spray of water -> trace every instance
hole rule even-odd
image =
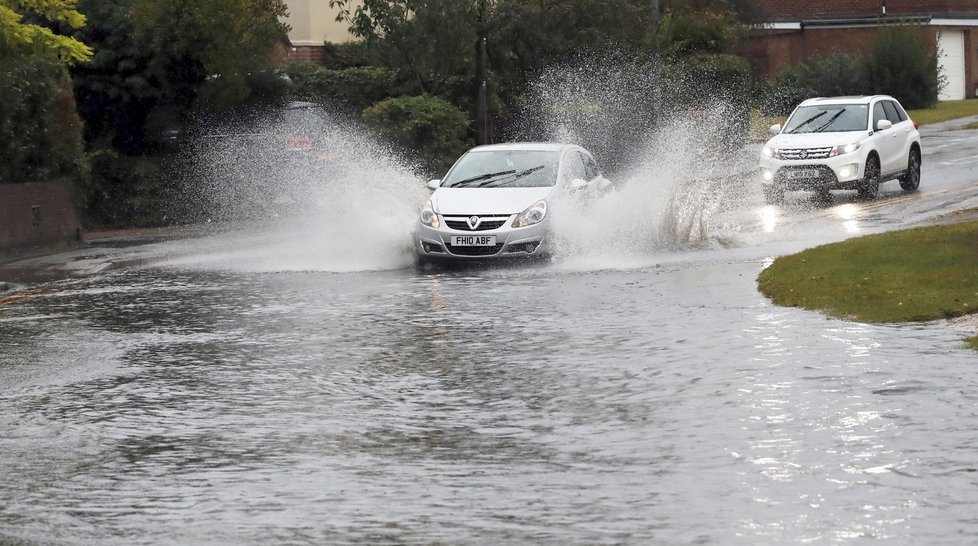
[[[411,236],[416,216],[427,194],[421,181],[390,152],[353,124],[338,121],[320,106],[301,103],[251,122],[202,125],[192,153],[194,166],[187,191],[191,207],[200,222],[224,225],[220,232],[185,244],[184,248],[176,249],[162,265],[212,269],[258,271],[350,271],[401,268],[413,264]]]
[[[731,134],[738,120],[731,105],[721,100],[704,98],[695,107],[671,105],[664,102],[658,90],[676,83],[657,78],[651,65],[605,55],[600,58],[582,56],[574,62],[549,69],[540,75],[516,133],[523,140],[541,139],[580,144],[593,151],[614,183],[617,191],[595,201],[571,199],[559,204],[564,213],[554,215],[558,263],[571,267],[629,267],[645,263],[658,252],[669,250],[733,245],[741,226],[737,220],[724,219],[724,213],[741,206],[750,195],[746,172],[752,168],[752,158],[719,136]]]

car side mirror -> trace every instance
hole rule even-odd
[[[437,189],[440,185],[441,181],[440,179],[434,179],[429,181],[426,185],[427,188],[431,191],[433,191]]]
[[[572,190],[577,191],[585,189],[588,187],[588,182],[582,179],[575,178],[571,181],[570,186]]]
[[[770,126],[769,130],[772,134],[776,135],[780,133],[783,127],[779,124],[775,124],[771,126]]]
[[[880,131],[888,129],[892,127],[892,123],[891,121],[887,119],[882,119],[884,120],[878,120],[876,129]]]

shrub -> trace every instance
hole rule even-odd
[[[385,68],[377,67],[354,67],[334,70],[307,63],[292,63],[286,70],[293,83],[292,92],[292,99],[338,106],[358,115],[367,107],[392,95],[395,87],[395,77],[393,72]]]
[[[719,109],[726,118],[717,137],[725,147],[738,148],[747,137],[749,111],[752,100],[753,80],[749,63],[743,57],[727,54],[699,54],[684,58],[665,67],[666,82],[665,102],[676,112],[702,111]]]
[[[868,45],[861,56],[838,53],[822,58],[814,58],[805,63],[785,67],[779,72],[762,108],[767,114],[786,115],[802,100],[815,96],[829,96],[871,94],[886,94],[894,96],[907,108],[925,108],[934,105],[937,101],[940,82],[937,53],[925,46],[921,28],[910,26],[882,28]]]
[[[907,25],[881,29],[868,47],[863,56],[863,68],[870,92],[893,95],[908,109],[927,108],[937,103],[939,91],[942,86],[939,70],[938,52],[925,46],[922,28]]]
[[[773,86],[761,106],[765,113],[776,115],[787,115],[802,100],[815,96],[832,96],[865,94],[869,90],[859,57],[843,53],[837,53],[826,57],[813,59],[805,63],[785,67],[777,75]]]
[[[0,182],[13,182],[37,180],[60,176],[84,176],[87,163],[85,159],[82,136],[83,125],[77,113],[70,80],[65,69],[54,60],[35,55],[25,55],[6,51],[0,58],[0,122]]]
[[[416,154],[420,162],[419,166],[425,174],[444,173],[454,161],[470,144],[468,140],[469,120],[466,113],[445,99],[424,95],[386,99],[365,110],[362,117],[366,123],[403,152]]]

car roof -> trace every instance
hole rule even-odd
[[[852,96],[820,97],[807,99],[799,105],[828,104],[848,104],[857,103],[868,104],[875,99],[886,99],[895,100],[892,96],[886,95],[856,95]]]
[[[512,151],[516,150],[531,151],[546,151],[559,152],[571,148],[581,148],[578,146],[564,143],[542,142],[512,142],[496,144],[483,145],[472,148],[470,152]]]

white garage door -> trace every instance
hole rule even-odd
[[[940,72],[945,78],[945,87],[940,91],[939,100],[959,100],[965,98],[965,72],[964,35],[962,30],[943,30],[938,33],[938,46],[939,50]]]

